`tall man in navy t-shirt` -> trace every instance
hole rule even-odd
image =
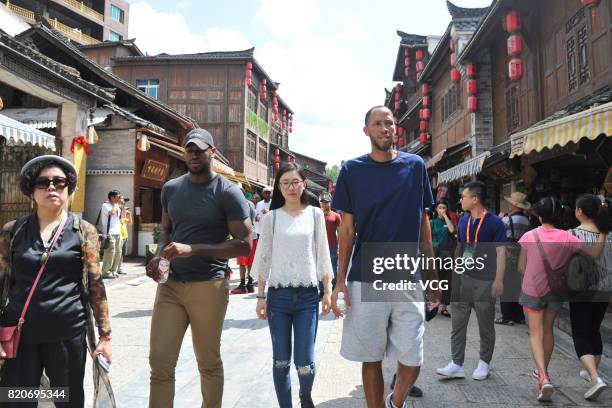
[[[395,126],[392,112],[384,106],[376,106],[366,113],[364,132],[371,140],[371,153],[347,161],[341,169],[334,194],[332,207],[342,211],[342,222],[339,234],[339,259],[337,283],[332,296],[332,306],[337,317],[343,314],[337,307],[338,293],[343,292],[349,310],[344,321],[341,354],[349,360],[362,362],[362,374],[364,390],[368,407],[377,408],[384,404],[388,407],[402,407],[408,394],[417,378],[423,361],[424,305],[422,291],[412,295],[412,301],[367,301],[362,299],[362,293],[372,290],[373,284],[367,282],[367,265],[362,265],[362,257],[366,251],[363,247],[376,243],[412,243],[427,242],[431,252],[431,233],[425,208],[432,206],[433,198],[424,162],[419,156],[395,151],[393,145]],[[381,364],[385,354],[398,360],[397,377],[393,392],[385,399]],[[352,262],[347,282],[348,261]],[[439,303],[439,293],[435,292],[435,301]]]
[[[487,210],[484,205],[486,198],[486,187],[484,183],[476,181],[466,184],[461,197],[461,204],[465,214],[459,222],[458,231],[460,244],[456,248],[455,258],[473,259],[472,265],[480,265],[476,267],[466,267],[463,274],[456,273],[453,277],[453,293],[451,301],[452,315],[451,347],[452,361],[445,367],[437,369],[437,374],[451,378],[465,378],[465,372],[463,367],[466,343],[467,329],[472,308],[474,308],[478,322],[480,338],[480,360],[472,375],[474,380],[483,380],[489,377],[489,367],[495,344],[495,330],[494,323],[496,298],[502,296],[506,259],[506,233],[505,226],[499,217]],[[456,266],[455,273],[460,270]]]

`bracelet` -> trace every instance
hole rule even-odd
[[[265,301],[266,297],[264,296],[257,296],[257,299],[264,299]]]
[[[99,341],[111,341],[112,339],[110,333],[103,333],[99,335]]]

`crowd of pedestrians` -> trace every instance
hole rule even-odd
[[[560,228],[568,209],[552,194],[531,205],[520,191],[505,198],[510,212],[497,216],[488,208],[487,187],[477,180],[465,184],[459,201],[463,215],[458,219],[445,199],[435,202],[423,158],[394,149],[395,125],[391,110],[379,105],[367,111],[363,130],[371,145],[371,152],[345,162],[340,172],[333,197],[326,194],[319,199],[310,192],[304,171],[297,163],[285,163],[277,170],[273,186],[247,199],[245,191],[211,169],[216,150],[212,135],[204,129],[192,129],[183,140],[187,173],[164,184],[161,196],[161,233],[157,252],[146,268],[147,275],[158,283],[150,330],[150,407],[172,407],[175,393],[175,370],[185,331],[190,328],[200,377],[203,408],[221,408],[225,376],[219,344],[230,295],[256,293],[255,317],[267,321],[273,358],[271,383],[281,408],[292,407],[291,362],[295,367],[299,383],[300,407],[315,407],[311,394],[317,371],[315,349],[319,316],[331,313],[344,319],[340,353],[344,358],[361,363],[364,394],[369,408],[397,408],[410,406],[407,397],[424,395],[416,385],[423,364],[425,323],[438,312],[450,321],[450,362],[435,372],[442,378],[463,378],[468,328],[472,309],[476,315],[480,344],[479,359],[471,377],[484,382],[490,375],[496,340],[495,324],[511,325],[527,323],[534,366],[526,369],[537,379],[537,401],[551,401],[555,390],[548,370],[554,346],[553,323],[564,301],[569,301],[572,335],[581,368],[576,373],[589,382],[583,397],[595,401],[607,387],[598,370],[603,352],[601,325],[612,294],[612,247],[610,210],[600,196],[582,195],[572,210],[580,225],[568,231]],[[3,284],[0,325],[0,387],[37,387],[44,369],[52,387],[70,387],[70,402],[59,406],[82,407],[84,403],[83,380],[88,346],[92,356],[111,363],[111,330],[103,279],[119,275],[132,217],[123,195],[114,189],[100,209],[101,230],[65,210],[77,183],[77,172],[69,161],[57,156],[42,156],[27,163],[21,173],[21,190],[36,203],[34,213],[6,224],[0,232],[0,280]],[[371,255],[395,246],[404,248],[405,256],[452,260],[456,263],[422,264],[409,274],[388,274],[416,282],[449,281],[448,287],[429,286],[380,294],[374,290]],[[397,362],[390,392],[385,393],[382,362],[387,357]],[[240,284],[230,291],[228,259],[238,258]],[[483,267],[459,269],[458,260]],[[497,299],[501,300],[501,316],[495,317]],[[533,228],[529,216],[537,218],[539,227]]]

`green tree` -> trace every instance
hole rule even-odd
[[[325,173],[333,182],[335,184],[337,180],[339,174],[340,168],[341,167],[337,165],[333,165],[331,168],[326,166]]]

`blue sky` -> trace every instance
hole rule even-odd
[[[220,1],[184,0],[173,1],[151,0],[130,0],[129,35],[136,38],[140,49],[153,55],[163,52],[171,54],[223,50],[235,50],[255,47],[255,57],[274,80],[281,83],[279,94],[295,110],[294,131],[289,140],[290,149],[325,161],[332,165],[369,151],[369,141],[362,131],[363,114],[371,106],[384,101],[384,89],[394,85],[391,79],[399,41],[396,30],[425,35],[442,35],[450,19],[444,0],[384,0],[376,2],[371,0],[301,0],[297,1],[277,0],[235,0],[230,6],[220,6]],[[490,5],[490,0],[455,0],[456,5],[467,7],[481,7]]]

